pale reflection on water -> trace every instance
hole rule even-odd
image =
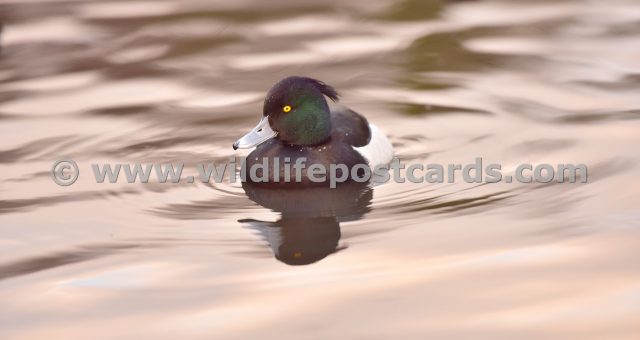
[[[0,59],[0,339],[83,338],[317,338],[636,339],[640,312],[638,147],[640,122],[640,7],[637,1],[332,1],[319,3],[242,1],[34,1],[0,0],[0,21],[3,25]],[[53,161],[62,156],[74,158],[84,170],[96,162],[185,162],[187,166],[241,155],[229,146],[259,119],[263,94],[278,79],[291,74],[315,76],[341,90],[344,104],[364,114],[389,134],[399,157],[408,162],[467,163],[478,157],[501,164],[507,173],[521,163],[586,163],[589,167],[589,184],[390,184],[331,192],[295,193],[261,192],[229,184],[95,184],[85,172],[73,187],[56,187],[47,174]]]

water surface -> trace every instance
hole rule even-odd
[[[0,339],[81,338],[266,338],[636,339],[640,328],[640,188],[638,166],[640,159],[640,4],[636,1],[330,1],[307,3],[292,1],[44,1],[0,0],[1,42],[0,69]],[[583,163],[589,166],[588,184],[426,184],[396,183],[295,196],[246,191],[238,184],[97,184],[87,175],[70,187],[55,186],[48,173],[52,163],[62,156],[74,158],[82,169],[103,162],[212,162],[247,154],[231,150],[231,143],[257,123],[264,94],[275,81],[292,74],[316,77],[339,89],[344,104],[363,114],[390,135],[398,157],[407,162],[470,163],[477,157],[503,165],[506,174],[522,163]]]

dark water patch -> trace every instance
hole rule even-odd
[[[416,72],[469,71],[474,71],[479,72],[485,69],[492,68],[499,64],[506,57],[494,54],[473,52],[465,48],[462,42],[467,39],[478,35],[477,33],[459,32],[445,32],[428,35],[417,39],[405,50],[406,60],[404,66],[408,69],[409,73]]]
[[[140,142],[128,145],[119,150],[119,152],[127,153],[131,152],[135,152],[143,150],[155,150],[169,147],[173,147],[179,145],[201,140],[201,136],[180,136],[178,137],[174,137],[162,138]]]
[[[149,105],[135,105],[131,106],[125,106],[115,107],[103,108],[87,111],[87,114],[102,116],[116,116],[114,117],[123,116],[128,116],[141,115],[148,114],[156,112],[157,108]]]
[[[557,119],[559,122],[568,123],[583,123],[581,124],[596,123],[601,121],[614,120],[633,120],[640,119],[640,109],[636,109],[632,110],[619,111],[607,112],[598,112],[600,111],[585,112],[578,114],[570,114],[562,116]]]
[[[141,245],[123,244],[109,244],[105,245],[95,245],[82,247],[81,249],[55,253],[36,257],[29,258],[6,264],[0,264],[0,280],[7,279],[30,274],[77,263],[84,262],[134,249],[141,248]]]
[[[498,206],[494,204],[507,199],[513,196],[513,194],[506,191],[501,191],[495,193],[468,198],[453,199],[449,200],[445,199],[450,195],[433,196],[433,197],[417,199],[412,202],[405,202],[402,210],[406,212],[413,212],[430,211],[436,214],[442,214],[460,212],[470,208]],[[481,211],[476,211],[477,213]]]
[[[405,1],[400,1],[387,7],[378,14],[373,17],[380,20],[397,21],[419,21],[433,19],[437,18],[444,9],[446,0],[403,0]]]
[[[36,155],[40,153],[45,149],[51,148],[52,146],[59,145],[74,138],[74,136],[60,136],[56,137],[51,137],[33,141],[11,149],[4,150],[0,150],[0,163],[13,163]]]
[[[138,194],[138,191],[130,188],[126,188],[118,191],[112,190],[81,192],[63,195],[48,196],[25,199],[0,200],[0,214],[5,214],[30,211],[41,208],[72,202],[82,202],[88,200],[99,200],[111,197],[118,197],[130,194]]]
[[[236,211],[242,211],[247,209],[248,199],[243,195],[234,194],[236,195],[226,195],[222,198],[217,199],[192,201],[188,203],[177,204],[173,204],[148,210],[148,212],[158,216],[180,220],[215,220],[221,217],[224,213],[228,213]]]
[[[574,146],[577,143],[573,140],[565,139],[537,139],[523,142],[518,144],[514,144],[511,148],[514,153],[522,155],[531,154],[542,152],[546,153],[552,151],[570,148]]]
[[[391,103],[390,108],[395,112],[400,112],[409,116],[425,116],[445,114],[456,114],[463,113],[485,115],[491,115],[491,113],[486,111],[465,108],[446,106],[422,104],[410,103]]]
[[[238,23],[254,23],[285,18],[310,13],[320,14],[321,13],[330,13],[334,11],[333,6],[313,4],[308,5],[296,2],[297,3],[281,4],[274,3],[272,4],[254,4],[252,11],[247,11],[243,9],[236,9],[232,8],[222,9],[213,9],[203,8],[196,11],[186,11],[165,16],[158,16],[154,18],[150,18],[148,22],[152,23],[178,21],[188,19],[212,19],[231,22],[235,24]]]

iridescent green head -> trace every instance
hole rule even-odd
[[[289,77],[282,80],[273,86],[266,96],[263,111],[263,115],[268,118],[271,128],[278,133],[278,138],[287,143],[295,145],[314,145],[325,141],[331,133],[331,124],[329,107],[325,99],[325,95],[334,101],[338,100],[338,94],[333,88],[315,79],[303,77]]]
[[[334,101],[338,100],[339,95],[332,87],[312,78],[291,76],[281,80],[270,89],[265,99],[263,110],[263,118],[256,128],[235,143],[234,148],[255,146],[275,136],[284,142],[293,145],[318,145],[329,138],[331,131],[330,111],[325,96]]]

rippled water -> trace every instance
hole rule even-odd
[[[1,339],[84,338],[291,338],[602,339],[636,339],[640,331],[640,192],[638,165],[640,158],[640,4],[636,1],[328,1],[303,4],[296,1],[78,1],[0,0],[0,20],[3,24],[0,59],[0,329]],[[470,163],[477,157],[502,164],[507,173],[520,163],[583,163],[589,165],[589,184],[389,184],[330,192],[282,193],[245,190],[238,184],[97,184],[87,175],[70,187],[55,186],[48,173],[53,161],[63,156],[75,159],[83,170],[97,162],[211,162],[246,153],[232,151],[231,143],[258,122],[264,93],[278,79],[292,74],[314,76],[336,87],[343,95],[342,102],[387,131],[401,160],[428,163]],[[293,202],[300,204],[295,212],[287,211]]]

